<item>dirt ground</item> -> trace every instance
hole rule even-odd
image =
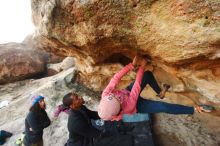
[[[157,114],[153,115],[153,128],[155,143],[158,146],[191,146],[220,146],[220,117],[204,113],[197,113],[191,116],[189,115],[173,115],[167,114],[163,113],[165,114]]]

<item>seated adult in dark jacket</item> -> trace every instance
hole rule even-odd
[[[130,136],[126,135],[122,135],[118,134],[119,135],[113,135],[113,133],[103,133],[92,126],[91,121],[91,119],[100,119],[97,112],[89,110],[83,105],[84,101],[82,97],[74,93],[70,93],[66,95],[65,95],[63,99],[63,105],[71,108],[69,115],[68,123],[69,139],[67,143],[67,146],[104,146],[102,145],[108,146],[112,146],[112,145],[116,146],[120,144],[120,146],[131,146],[133,141],[132,140]],[[115,140],[113,139],[119,139],[123,141]],[[96,141],[93,140],[96,139]]]
[[[49,126],[51,122],[45,110],[46,109],[46,105],[44,101],[44,97],[40,96],[34,96],[32,99],[32,104],[30,108],[30,111],[27,116],[25,120],[25,135],[23,144],[26,146],[43,146],[43,137],[42,139],[43,133],[43,129]]]

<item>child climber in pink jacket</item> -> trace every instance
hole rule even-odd
[[[125,89],[121,90],[116,90],[115,88],[116,86],[124,75],[126,75],[129,71],[133,70],[137,62],[137,57],[135,57],[133,62],[125,66],[121,71],[114,75],[110,82],[105,89],[102,94],[102,98],[99,105],[98,109],[98,113],[101,118],[105,120],[118,120],[122,119],[122,115],[125,114],[132,114],[136,113],[136,106],[138,97],[141,89],[140,85],[142,80],[145,64],[146,66],[146,62],[144,59],[141,63],[141,65],[138,70],[135,82],[131,92]]]
[[[169,85],[165,85],[163,90],[161,90],[156,81],[152,73],[153,72],[148,71],[144,72],[145,66],[147,62],[142,58],[139,69],[138,69],[135,81],[129,85],[126,89],[118,90],[116,88],[117,84],[118,84],[122,77],[135,68],[137,64],[137,57],[133,58],[133,62],[127,65],[117,73],[116,73],[102,93],[102,97],[98,107],[98,113],[101,119],[106,120],[116,121],[121,120],[124,114],[133,114],[137,112],[142,113],[155,113],[164,112],[172,114],[193,114],[195,110],[199,112],[203,111],[210,112],[212,109],[208,106],[202,106],[190,107],[181,105],[173,104],[166,103],[158,101],[154,101],[142,98],[139,96],[141,92],[145,87],[148,83],[150,85],[160,98],[164,97],[166,92],[169,88]]]

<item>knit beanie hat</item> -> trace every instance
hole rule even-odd
[[[116,98],[109,96],[105,97],[103,97],[100,102],[98,108],[98,114],[101,119],[106,120],[111,120],[113,116],[115,116],[119,114],[120,110],[120,103]]]
[[[39,95],[35,96],[34,95],[31,99],[31,108],[33,106],[42,99],[45,98],[43,96]]]

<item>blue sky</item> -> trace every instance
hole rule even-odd
[[[0,0],[0,44],[6,43],[9,42],[22,42],[23,40],[26,36],[34,31],[34,27],[32,23],[31,16],[31,11],[30,0]]]

